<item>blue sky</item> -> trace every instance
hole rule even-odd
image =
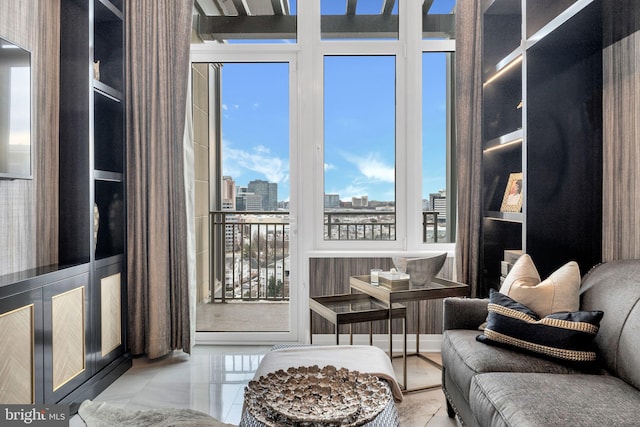
[[[394,200],[395,194],[394,174],[395,162],[395,60],[394,56],[336,57],[325,57],[325,193],[339,194],[342,200],[350,200],[352,196],[368,196],[370,200]],[[232,176],[237,185],[246,185],[254,178],[278,183],[278,200],[289,200],[289,108],[288,65],[284,63],[227,64],[222,69],[222,98],[223,174]],[[444,77],[445,53],[427,54],[423,57],[424,80],[423,89],[423,198],[428,198],[428,194],[445,188],[445,94],[446,87]],[[323,0],[323,13],[344,13],[345,0]],[[380,1],[358,1],[358,13],[380,13]],[[433,5],[434,13],[449,13],[455,0],[436,0]],[[324,7],[328,1],[335,10]]]

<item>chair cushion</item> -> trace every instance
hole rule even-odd
[[[483,333],[476,338],[483,343],[503,345],[568,362],[581,363],[596,362],[596,351],[593,339],[597,333],[600,321],[603,315],[603,311],[584,311],[557,313],[540,318],[529,308],[498,292],[491,290],[487,325]]]
[[[581,280],[579,265],[573,261],[569,262],[558,269],[542,282],[533,261],[529,255],[524,254],[516,262],[505,279],[500,289],[501,293],[528,307],[542,317],[554,313],[566,311],[571,312],[578,310],[580,301],[579,295]]]
[[[472,381],[469,399],[470,406],[480,425],[530,427],[579,426],[583,427],[622,426],[636,426],[640,417],[640,392],[617,377],[602,375],[576,374],[567,375],[518,373],[489,373],[476,376]]]

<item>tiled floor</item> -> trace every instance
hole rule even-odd
[[[178,352],[156,361],[149,361],[145,359],[135,359],[132,367],[94,400],[100,402],[107,402],[119,407],[133,409],[144,409],[174,407],[189,408],[205,412],[222,421],[237,425],[240,421],[245,384],[251,379],[262,357],[268,350],[269,346],[196,346],[191,356]],[[431,391],[420,392],[427,399],[435,399],[442,403],[440,409],[427,423],[428,427],[456,426],[456,422],[448,418],[443,393],[439,388]],[[409,372],[409,387],[416,387],[411,381],[437,381],[437,372],[421,376],[417,374],[429,369],[415,357],[408,360]],[[84,422],[76,415],[71,420],[71,427],[84,427]],[[399,365],[400,359],[394,359],[394,366]],[[397,378],[402,379],[401,371],[397,371]]]

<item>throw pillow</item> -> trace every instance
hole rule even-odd
[[[488,344],[496,344],[526,351],[568,362],[587,363],[596,361],[596,355],[593,339],[596,335],[603,315],[603,311],[583,311],[556,313],[541,318],[530,308],[492,289],[490,293],[489,311],[486,327],[483,334],[476,337],[478,341]]]
[[[542,282],[530,255],[524,254],[518,259],[505,279],[500,289],[501,293],[528,307],[536,312],[538,316],[543,317],[553,313],[578,311],[579,307],[579,292],[581,281],[581,277],[578,264],[573,261],[567,263],[554,272]]]

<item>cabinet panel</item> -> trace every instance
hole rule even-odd
[[[94,354],[96,355],[96,370],[99,370],[114,360],[124,352],[126,341],[126,314],[124,310],[126,296],[124,262],[118,262],[95,269],[94,285],[97,291],[94,303],[94,312],[97,313],[94,329],[94,337],[96,338]]]
[[[0,300],[0,342],[5,343],[0,349],[0,402],[4,404],[33,404],[42,402],[42,376],[40,372],[42,365],[42,347],[41,343],[42,329],[42,315],[41,292],[36,290]]]
[[[45,401],[50,402],[56,402],[89,378],[90,374],[88,367],[89,350],[88,346],[90,317],[89,308],[89,274],[82,274],[48,285],[43,288],[44,319],[46,346],[44,353],[45,385]]]

